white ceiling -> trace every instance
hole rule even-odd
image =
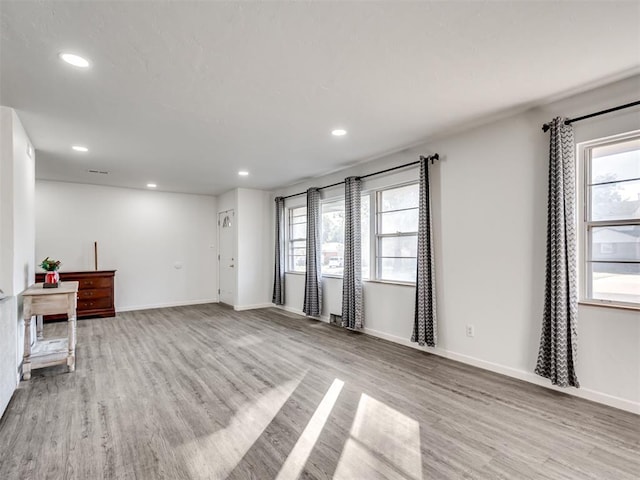
[[[0,103],[16,108],[37,150],[37,178],[142,188],[149,181],[157,182],[159,190],[217,194],[238,186],[271,189],[334,170],[405,147],[453,127],[507,110],[527,106],[586,85],[636,73],[640,63],[640,2],[319,2],[181,2],[1,1]],[[60,51],[74,51],[92,60],[92,68],[82,71],[62,63],[57,56]],[[332,128],[345,127],[349,135],[339,138],[329,135]],[[90,147],[88,155],[70,151],[73,143]],[[108,170],[110,175],[88,174],[87,169]],[[249,177],[237,177],[238,169],[249,169]]]

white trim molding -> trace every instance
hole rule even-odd
[[[204,299],[187,301],[175,302],[164,303],[160,304],[138,305],[131,306],[127,307],[116,307],[116,313],[161,308],[165,308],[181,306],[198,305],[203,304],[216,303],[220,303],[216,297],[215,299]]]
[[[262,304],[244,305],[240,305],[238,306],[234,305],[233,308],[236,311],[241,311],[257,309],[268,308],[275,306],[274,304],[270,303],[260,303]]]
[[[592,390],[581,388],[564,389],[550,384],[548,380],[538,376],[533,373],[513,368],[439,348],[422,347],[406,339],[375,330],[365,328],[363,333],[379,338],[456,361],[496,373],[528,382],[551,390],[592,401],[640,415],[640,403],[633,402],[628,400]]]
[[[513,368],[439,348],[422,347],[415,343],[411,342],[407,339],[368,328],[364,328],[362,333],[421,351],[436,355],[496,373],[528,382],[551,390],[592,401],[640,415],[640,403],[635,402],[596,391],[583,388],[575,389],[576,388],[566,389],[551,385],[547,380],[530,372]],[[286,306],[276,306],[282,310],[303,316],[302,310]],[[329,323],[329,317],[316,318],[324,323]]]

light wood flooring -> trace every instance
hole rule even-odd
[[[239,312],[214,304],[124,313],[115,318],[78,321],[77,372],[68,374],[63,366],[37,370],[29,382],[22,381],[0,423],[0,479],[294,479],[374,479],[378,478],[435,479],[637,479],[640,471],[640,417],[398,345],[272,309]],[[46,324],[45,335],[64,331],[64,324]]]

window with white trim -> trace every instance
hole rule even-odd
[[[304,207],[288,208],[288,260],[287,271],[292,272],[306,272],[306,241],[307,219],[307,210],[305,205]]]
[[[407,185],[381,190],[376,193],[376,228],[375,232],[376,250],[376,279],[390,281],[412,283],[416,281],[419,185],[415,183]]]
[[[323,275],[329,275],[342,276],[344,268],[344,231],[345,209],[345,202],[343,198],[338,200],[326,201],[321,204],[321,270]]]
[[[582,157],[584,161],[582,189],[583,198],[582,227],[583,269],[582,280],[583,299],[600,303],[640,306],[640,132],[630,135],[590,143],[583,146]]]
[[[321,204],[321,266],[323,275],[336,276],[342,276],[344,269],[344,243],[345,209],[345,199],[339,199],[326,201]],[[362,272],[363,278],[369,278],[369,268],[370,204],[369,195],[362,195],[361,200],[361,250]]]

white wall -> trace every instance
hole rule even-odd
[[[273,256],[270,240],[272,228],[270,210],[272,200],[270,194],[264,191],[241,188],[237,190],[238,257],[237,261],[238,271],[238,291],[236,309],[246,309],[270,306],[271,294],[268,286],[272,267],[264,260]]]
[[[0,301],[0,415],[4,410],[18,382],[18,368],[21,364],[24,351],[24,332],[22,320],[22,299],[20,294],[34,282],[34,241],[35,236],[34,205],[35,157],[31,143],[15,111],[6,107],[0,107],[0,287],[8,297]]]
[[[441,159],[432,169],[439,336],[438,348],[428,351],[546,386],[550,382],[533,374],[538,349],[544,292],[548,150],[548,135],[541,132],[541,124],[558,115],[572,117],[636,100],[640,85],[640,76],[446,137],[435,139],[420,146],[347,170],[277,191],[276,195],[285,195],[339,181],[349,175],[364,174],[415,160],[420,156],[439,152]],[[640,413],[640,316],[638,312],[580,305],[579,310],[579,333],[578,375],[582,388],[562,391]],[[413,323],[414,288],[366,281],[364,288],[365,332],[419,348],[409,342]],[[575,124],[576,141],[580,142],[637,129],[640,125],[640,113],[636,108]],[[286,309],[301,310],[304,276],[286,274]],[[324,316],[340,308],[341,279],[324,278]],[[365,189],[417,178],[417,169],[409,169],[399,173],[365,181]],[[323,192],[324,199],[342,194],[339,188]],[[475,336],[471,338],[464,333],[467,323],[475,326]],[[288,206],[305,201],[299,197],[287,201]]]
[[[271,211],[271,194],[265,191],[242,188],[237,188],[218,197],[218,213],[234,209],[235,217],[235,240],[234,244],[236,285],[233,305],[236,310],[244,310],[271,306],[271,298],[270,281],[272,273],[272,268],[270,260],[273,255]]]
[[[13,208],[14,215],[13,226],[13,236],[14,240],[13,249],[13,293],[22,292],[34,282],[35,271],[34,258],[35,233],[34,210],[35,168],[35,156],[29,138],[14,110],[13,113],[13,154],[14,164],[13,179],[14,183]]]
[[[36,186],[36,257],[38,261],[48,256],[63,261],[61,271],[94,270],[93,244],[98,241],[98,269],[117,269],[115,283],[116,309],[120,311],[217,301],[216,248],[216,220],[217,202],[216,197],[46,181],[37,181]]]
[[[0,286],[7,295],[18,295],[33,282],[34,272],[33,248],[35,239],[34,212],[35,155],[30,141],[19,119],[14,110],[6,107],[0,107],[0,124],[2,132],[2,144],[1,148],[2,162],[0,169],[1,204],[0,209],[1,218],[0,225]]]
[[[236,189],[231,191],[230,191],[218,196],[217,198],[218,204],[218,212],[222,212],[230,210],[237,210],[237,198],[238,190]]]
[[[13,113],[12,109],[0,106],[0,287],[7,295],[11,295],[13,290],[13,195],[14,191],[13,172]]]

